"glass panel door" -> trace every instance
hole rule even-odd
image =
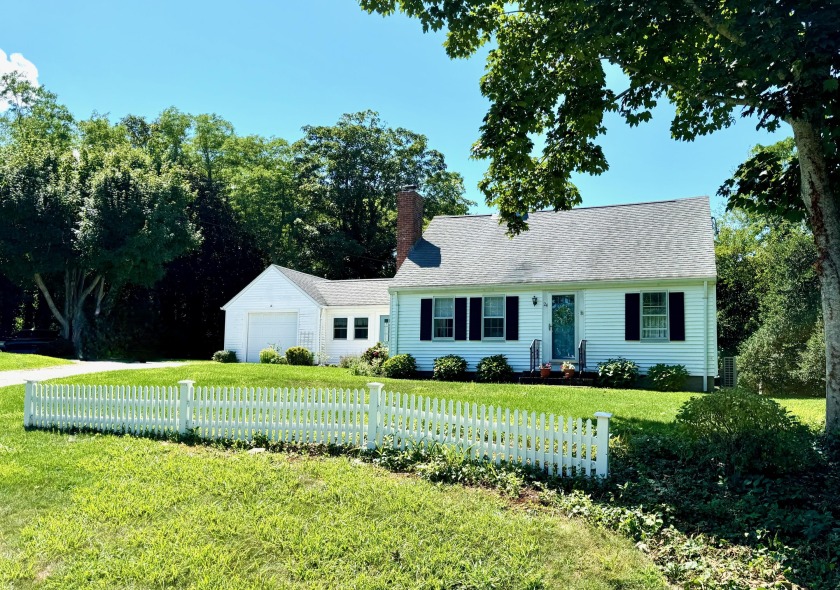
[[[388,344],[390,339],[389,318],[388,314],[380,316],[379,337],[379,342],[386,344]]]
[[[551,340],[552,344],[552,359],[558,360],[567,359],[574,359],[576,355],[575,344],[575,294],[570,294],[552,296]]]

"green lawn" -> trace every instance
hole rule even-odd
[[[526,504],[516,505],[484,490],[434,485],[414,477],[396,475],[348,457],[308,457],[291,454],[251,454],[128,437],[105,435],[71,435],[22,430],[23,386],[0,388],[0,587],[21,588],[335,588],[662,588],[665,584],[650,561],[623,538]],[[695,394],[604,389],[383,380],[388,390],[582,417],[603,409],[615,413],[615,430],[666,428],[683,401]],[[202,385],[364,387],[370,378],[352,376],[344,369],[202,362],[174,368],[93,374],[60,380],[65,383],[173,385],[183,378]],[[784,399],[780,401],[808,423],[817,424],[824,418],[824,400]]]
[[[0,371],[29,369],[70,364],[68,360],[32,354],[24,354],[0,352]]]
[[[413,477],[396,475],[348,457],[308,457],[291,454],[250,454],[122,436],[60,434],[22,430],[23,386],[0,388],[0,588],[379,588],[664,588],[664,582],[650,561],[628,541],[579,521],[566,519],[532,507],[513,505],[492,492],[455,486],[437,486]],[[87,375],[82,380],[89,383],[134,382],[167,383],[178,378],[202,376],[204,382],[274,383],[276,374],[263,367],[220,367],[207,364],[181,369]],[[339,372],[308,370],[303,375],[341,376]]]
[[[426,380],[397,380],[352,376],[348,370],[334,367],[298,367],[283,365],[221,364],[208,361],[170,368],[143,371],[133,374],[114,372],[97,375],[95,383],[118,384],[174,385],[181,379],[193,379],[197,385],[301,387],[364,387],[370,381],[385,382],[386,390],[493,405],[509,408],[587,418],[599,410],[614,413],[613,426],[620,431],[631,428],[655,429],[672,422],[681,404],[695,394],[594,388],[507,384],[499,385],[441,382]],[[825,418],[825,400],[812,398],[787,398],[778,400],[804,421],[818,426]],[[93,383],[90,376],[84,375],[57,381],[63,383]]]

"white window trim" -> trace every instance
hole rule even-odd
[[[351,318],[345,317],[334,317],[333,319],[332,336],[332,340],[345,341],[349,340],[349,319]],[[344,319],[346,323],[345,327],[344,327],[346,334],[344,338],[339,338],[335,336],[336,327],[335,322],[340,319]]]
[[[454,321],[455,315],[455,296],[450,297],[433,297],[432,312],[432,341],[454,341],[455,325]],[[435,323],[437,319],[452,319],[452,336],[448,337],[440,337],[436,336]],[[439,299],[446,299],[452,301],[452,314],[451,318],[448,316],[436,316],[435,311],[436,307],[435,302]]]
[[[670,342],[670,314],[669,291],[665,290],[648,290],[640,292],[639,328],[640,332],[640,342],[660,343],[665,342]],[[665,296],[665,337],[657,338],[644,337],[644,295],[654,293],[658,294],[661,293]]]
[[[481,328],[482,332],[482,341],[500,342],[506,340],[506,295],[492,295],[490,296],[482,296]],[[497,319],[501,316],[502,322],[502,337],[485,336],[485,314],[484,312],[486,307],[484,303],[487,298],[502,298],[502,315],[500,316],[492,316],[492,319]]]
[[[353,317],[353,330],[354,336],[353,340],[369,340],[370,332],[370,320],[369,316],[360,316],[358,317]],[[357,328],[354,322],[358,319],[363,319],[367,320],[367,327],[366,325],[367,334],[364,338],[360,338],[356,336],[356,330]]]

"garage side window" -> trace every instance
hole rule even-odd
[[[334,339],[339,340],[346,340],[348,331],[348,318],[334,318]]]
[[[354,318],[354,339],[368,339],[368,320],[367,316],[362,318]]]

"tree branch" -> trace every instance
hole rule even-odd
[[[88,287],[84,289],[80,296],[80,302],[84,301],[84,300],[93,290],[101,279],[101,275],[97,275],[93,281]],[[82,285],[84,281],[84,277],[82,283]]]
[[[104,295],[105,281],[103,277],[99,283],[99,289],[97,295],[96,301],[95,316],[99,316],[101,311],[101,306]]]
[[[50,294],[48,289],[39,273],[34,273],[34,279],[36,284],[44,296],[49,308],[64,329],[66,337],[69,330],[69,327],[67,321],[64,317],[58,310]]]
[[[744,46],[745,42],[730,29],[725,25],[721,23],[717,23],[706,13],[698,6],[694,0],[683,0],[685,4],[691,8],[695,15],[699,17],[712,31],[716,32],[733,43],[739,46]]]
[[[651,82],[658,84],[665,87],[671,87],[681,92],[692,95],[708,103],[720,102],[733,107],[738,106],[753,107],[756,106],[745,98],[736,98],[727,96],[705,95],[700,94],[695,91],[673,81],[642,71],[638,68],[627,64],[611,56],[604,55],[603,58],[613,62]]]

